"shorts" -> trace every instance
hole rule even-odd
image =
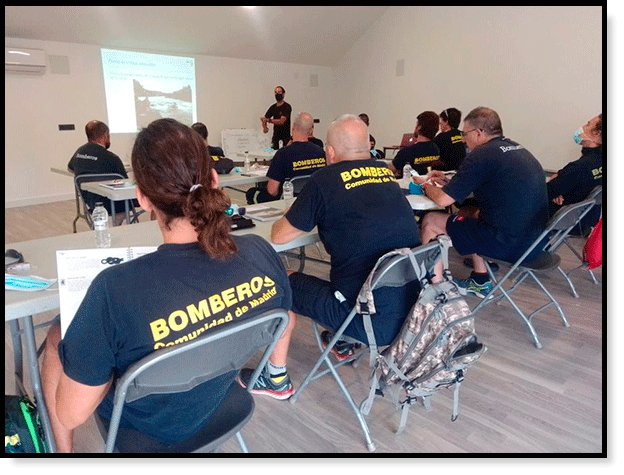
[[[529,236],[521,245],[505,243],[495,237],[501,233],[494,227],[480,221],[460,216],[454,215],[447,220],[446,227],[447,233],[452,241],[452,245],[461,256],[474,254],[508,262],[515,262],[526,250],[533,243],[537,236]],[[528,261],[534,258],[544,247],[539,245],[535,249],[524,261]]]
[[[292,311],[298,314],[310,318],[333,333],[342,325],[355,304],[345,300],[341,301],[336,295],[336,290],[329,282],[316,277],[300,273],[292,273],[289,278],[293,294]],[[379,346],[389,345],[400,331],[406,316],[418,297],[421,285],[415,281],[401,288],[381,288],[374,291],[375,303],[377,314],[370,316],[376,341]],[[367,344],[368,341],[362,315],[358,313],[345,329],[344,334]]]

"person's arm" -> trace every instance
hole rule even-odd
[[[90,386],[79,383],[73,380],[63,373],[60,379],[56,395],[57,400],[56,407],[57,416],[62,425],[69,430],[73,429],[84,423],[95,411],[104,398],[112,382],[112,378],[105,384],[98,386]]]
[[[285,125],[283,124],[287,121],[287,117],[282,115],[279,119],[269,119],[269,122],[275,125]]]
[[[271,195],[275,197],[279,197],[280,186],[280,182],[274,179],[270,178],[267,184],[267,192]]]
[[[455,203],[455,199],[454,199],[443,191],[442,188],[432,184],[424,183],[422,187],[423,194],[429,198],[436,203],[439,207],[445,208]]]
[[[275,244],[285,244],[292,241],[306,232],[301,230],[300,230],[291,225],[287,218],[284,216],[273,224],[271,234],[271,242]]]

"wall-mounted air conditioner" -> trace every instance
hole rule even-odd
[[[15,47],[5,47],[5,71],[20,72],[24,72],[41,74],[45,73],[46,65],[45,51],[38,49],[30,49]]]

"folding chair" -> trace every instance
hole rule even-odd
[[[301,191],[305,185],[309,180],[311,176],[312,175],[304,175],[300,176],[297,176],[290,179],[290,181],[293,185],[294,196],[297,196]]]
[[[510,262],[483,255],[484,261],[490,277],[495,285],[490,293],[472,310],[473,316],[487,304],[499,301],[502,297],[506,298],[528,327],[537,348],[542,347],[531,320],[536,314],[551,306],[556,307],[565,327],[570,327],[560,306],[551,294],[537,277],[536,273],[543,273],[559,267],[561,259],[556,251],[570,231],[577,223],[592,207],[596,202],[592,199],[581,202],[565,206],[558,210],[548,223],[546,228],[517,261]],[[526,316],[512,299],[510,294],[529,276],[534,280],[548,298],[549,302]],[[498,282],[487,261],[493,261],[509,267],[508,271]],[[507,291],[501,286],[517,269],[519,272],[512,286]],[[524,262],[526,258],[538,245],[543,245],[543,251],[530,261]],[[494,297],[495,293],[500,290],[501,295]]]
[[[566,273],[559,266],[558,269],[569,284],[572,294],[576,298],[580,298],[574,286],[569,277],[574,272],[579,269],[585,269],[590,275],[595,285],[599,284],[598,283],[591,269],[589,269],[582,255],[573,247],[569,241],[570,235],[563,239],[562,244],[565,244],[581,262],[581,264]],[[602,196],[602,186],[599,185],[594,188],[587,198],[588,199],[595,199],[595,206],[601,206],[602,202],[601,198]],[[582,230],[579,218],[578,226]],[[593,227],[588,230],[590,235]],[[591,212],[591,208],[588,212]]]
[[[371,316],[367,313],[369,294],[363,289],[358,297],[358,301],[342,324],[336,331],[328,345],[324,349],[319,330],[319,325],[312,320],[316,342],[321,353],[319,358],[303,382],[289,401],[294,404],[301,393],[309,383],[331,372],[352,410],[355,414],[363,432],[369,451],[374,451],[375,447],[363,414],[351,395],[337,372],[337,368],[348,363],[353,364],[364,355],[367,348],[370,353],[370,364],[373,365],[378,355],[378,348],[373,331]],[[380,258],[372,273],[369,277],[371,281],[370,292],[383,287],[402,287],[419,278],[414,268],[416,261],[423,272],[433,273],[434,266],[442,256],[441,245],[437,240],[428,244],[411,249],[407,248],[389,252]],[[362,341],[364,351],[352,357],[337,364],[330,362],[329,353],[346,328],[358,313],[359,308],[363,317],[368,341]],[[328,370],[318,371],[323,363],[327,366]],[[383,318],[383,315],[375,315],[375,318]],[[348,341],[357,341],[345,336]]]
[[[156,351],[132,365],[117,382],[114,398],[114,405],[110,423],[95,415],[96,422],[106,443],[106,453],[116,451],[137,453],[142,452],[165,453],[204,453],[216,451],[222,444],[235,435],[243,452],[248,452],[240,431],[251,417],[254,409],[253,398],[249,391],[252,387],[288,323],[288,312],[281,309],[276,309],[248,319],[232,322],[213,332],[204,334],[194,340]],[[172,445],[165,445],[150,438],[140,432],[124,428],[119,426],[124,405],[153,394],[168,394],[188,391],[201,384],[230,371],[240,370],[261,348],[265,348],[263,355],[252,376],[247,392],[234,382],[220,405],[211,416],[207,424],[191,438]]]
[[[95,197],[96,195],[85,190],[82,190],[81,185],[84,183],[96,181],[107,181],[121,179],[125,179],[122,175],[115,173],[110,173],[108,174],[86,174],[76,175],[74,178],[74,182],[77,195],[79,196],[82,207],[82,213],[79,211],[73,222],[73,232],[77,233],[76,225],[77,221],[81,218],[85,220],[91,229],[93,229],[93,223],[91,217],[92,210],[87,203],[93,201],[92,197]],[[128,204],[128,209],[132,214],[132,219],[128,222],[133,223],[138,222],[138,217],[145,211],[136,211],[133,200],[125,200]]]

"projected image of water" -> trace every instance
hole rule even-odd
[[[177,91],[167,92],[145,89],[138,80],[133,79],[137,125],[137,130],[145,127],[150,123],[155,120],[163,118],[172,118],[184,124],[189,125],[193,122],[192,92],[190,86],[184,86]]]

